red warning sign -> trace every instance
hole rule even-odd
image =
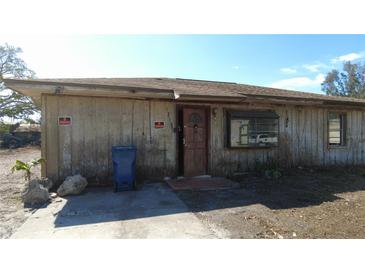
[[[71,125],[71,117],[59,117],[58,120],[58,125]]]
[[[157,121],[154,123],[154,127],[157,128],[164,128],[164,122],[162,121]]]

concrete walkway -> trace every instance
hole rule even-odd
[[[207,228],[202,223],[170,189],[165,184],[148,184],[138,191],[113,193],[111,189],[107,188],[88,189],[83,195],[75,196],[70,196],[65,199],[58,198],[47,206],[39,209],[13,234],[11,238],[111,238],[215,238],[214,233]]]

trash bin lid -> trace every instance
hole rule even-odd
[[[125,146],[121,146],[117,145],[119,146],[112,146],[112,150],[136,150],[136,147],[133,145]]]

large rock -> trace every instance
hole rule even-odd
[[[28,187],[24,192],[22,195],[22,199],[24,203],[25,204],[30,205],[43,204],[48,201],[49,197],[49,193],[47,189],[40,183],[41,179],[34,179],[29,182]]]
[[[50,191],[50,190],[53,186],[53,181],[51,179],[47,178],[41,178],[39,181],[39,183],[49,191]]]
[[[65,180],[60,186],[57,191],[58,196],[63,196],[73,194],[79,194],[84,190],[88,183],[86,179],[80,175],[76,175],[72,176],[68,176]]]

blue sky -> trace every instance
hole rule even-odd
[[[328,71],[334,68],[341,68],[343,61],[363,61],[365,57],[365,35],[132,35],[93,35],[89,36],[76,35],[72,36],[0,36],[0,43],[8,42],[23,49],[22,57],[27,62],[28,66],[36,72],[38,78],[89,77],[170,77],[200,79],[235,82],[305,91],[320,92],[320,84]]]

